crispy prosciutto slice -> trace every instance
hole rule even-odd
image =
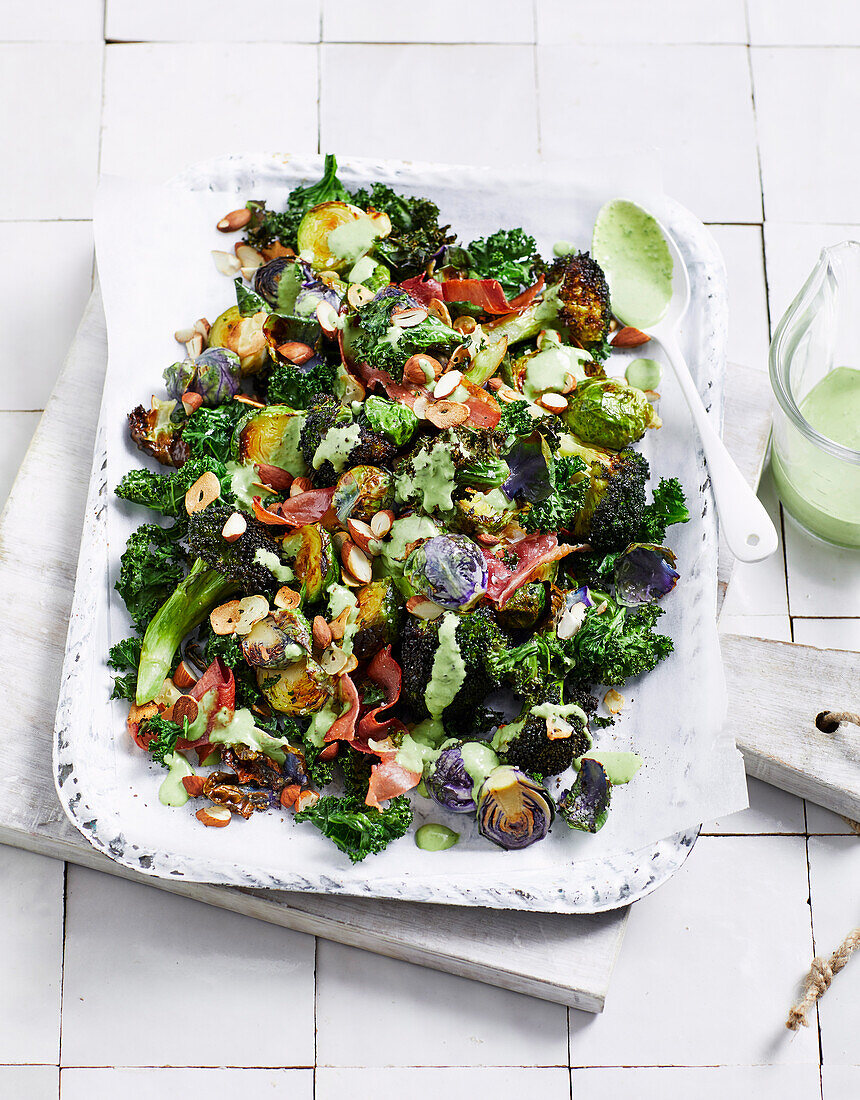
[[[528,582],[542,566],[561,559],[580,548],[575,545],[559,545],[556,535],[551,533],[535,533],[517,542],[506,545],[504,550],[517,556],[517,565],[513,570],[487,549],[483,549],[488,568],[488,586],[486,596],[502,607],[517,589]]]
[[[267,525],[276,526],[302,526],[323,521],[330,508],[334,492],[334,487],[309,490],[280,503],[274,504],[268,508],[263,504],[260,497],[254,497],[252,502],[256,518]]]
[[[369,783],[368,792],[365,801],[367,805],[380,809],[380,801],[392,798],[416,787],[421,779],[421,774],[409,770],[398,764],[393,760],[387,760],[382,763],[373,767]]]
[[[336,719],[323,738],[326,742],[343,741],[354,742],[356,725],[360,706],[360,698],[356,687],[348,674],[342,674],[338,679],[340,692],[345,701],[349,704],[348,709]]]
[[[520,313],[529,306],[543,286],[544,280],[542,275],[538,282],[508,302],[501,284],[495,279],[447,279],[442,285],[444,302],[467,302],[494,316],[499,316]]]
[[[380,720],[380,715],[398,702],[400,695],[402,679],[401,668],[391,654],[391,645],[379,650],[367,667],[367,676],[385,691],[385,702],[367,713],[359,721],[357,730],[358,741],[366,743],[370,740],[380,742],[391,736],[394,732],[405,731],[403,724],[394,717]],[[353,747],[359,747],[356,741]]]
[[[426,307],[434,300],[444,300],[442,284],[430,276],[415,276],[399,284],[413,299],[421,305]]]

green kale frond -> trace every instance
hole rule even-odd
[[[369,855],[381,852],[390,842],[403,836],[411,824],[413,813],[409,799],[404,794],[393,798],[385,809],[380,810],[366,805],[358,798],[351,796],[338,797],[326,794],[312,806],[294,815],[297,822],[308,821],[318,829],[356,864]]]

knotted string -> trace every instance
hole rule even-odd
[[[833,977],[843,969],[852,955],[860,946],[860,928],[855,928],[827,960],[817,956],[813,959],[809,972],[806,977],[804,994],[800,1001],[791,1008],[786,1024],[786,1028],[797,1031],[800,1026],[808,1026],[807,1013],[830,986]]]

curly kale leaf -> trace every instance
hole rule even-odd
[[[115,491],[120,498],[155,510],[166,516],[173,517],[185,516],[184,497],[189,488],[206,472],[213,471],[222,483],[222,496],[227,482],[226,469],[221,461],[211,455],[189,460],[173,474],[156,473],[144,468],[133,469],[124,476]]]
[[[232,438],[237,424],[247,413],[248,407],[240,402],[232,401],[214,408],[202,406],[193,412],[186,421],[182,433],[182,439],[188,446],[192,457],[212,457],[225,464],[230,460]]]
[[[509,439],[513,440],[520,436],[528,436],[534,432],[536,421],[530,410],[529,402],[522,400],[515,400],[501,406],[501,418],[495,430],[505,434]]]
[[[519,520],[527,531],[557,531],[569,528],[574,516],[583,506],[589,480],[582,475],[588,470],[585,464],[578,456],[550,457],[547,463],[547,476],[549,484],[549,492],[546,498],[534,504]]]
[[[393,798],[385,809],[380,810],[366,805],[360,799],[350,796],[340,797],[325,795],[313,806],[296,814],[295,821],[309,821],[327,837],[356,864],[367,856],[380,852],[392,841],[403,836],[411,824],[413,813],[409,799],[404,795]]]
[[[137,672],[140,659],[142,639],[132,637],[123,640],[112,646],[109,652],[107,663],[110,668],[118,672],[127,672],[127,675],[113,677],[114,685],[111,695],[111,699],[124,699],[135,703],[137,683]]]
[[[645,506],[642,524],[636,540],[648,544],[662,545],[668,527],[674,524],[687,522],[690,517],[682,487],[676,478],[662,479],[653,492],[653,502]]]
[[[440,352],[450,354],[462,341],[462,335],[432,316],[425,317],[419,324],[403,329],[395,342],[388,339],[391,327],[391,316],[394,309],[415,306],[415,301],[404,291],[391,287],[355,312],[350,323],[351,335],[350,354],[355,360],[389,372],[396,381],[401,381],[405,364],[410,357],[420,352]]]
[[[295,408],[306,408],[317,394],[332,394],[337,373],[336,365],[317,355],[308,365],[310,369],[305,369],[290,363],[279,363],[274,366],[269,375],[267,383],[267,396],[269,404],[283,404]]]
[[[170,528],[163,528],[155,524],[144,524],[130,536],[120,562],[120,575],[115,586],[123,600],[138,631],[143,633],[158,609],[173,592],[185,573],[184,553],[178,542],[185,532],[185,524],[179,523]]]
[[[571,639],[563,643],[556,640],[554,644],[569,664],[577,680],[620,687],[627,679],[650,671],[673,650],[672,638],[655,632],[654,627],[663,610],[655,604],[647,604],[633,610],[609,603],[603,614],[596,614],[596,608],[589,610],[581,628]]]
[[[277,240],[287,247],[296,247],[298,228],[304,214],[311,208],[324,202],[335,201],[350,202],[350,196],[337,178],[337,162],[334,155],[328,153],[325,157],[323,177],[316,183],[305,187],[297,187],[289,195],[285,210],[279,213],[267,209],[265,202],[253,200],[245,204],[253,216],[246,229],[246,240],[255,248],[264,248]]]
[[[184,735],[184,728],[173,722],[160,716],[156,715],[144,721],[140,733],[155,734],[149,745],[149,750],[154,760],[164,767],[170,766],[167,759],[175,750],[177,740]]]
[[[495,278],[501,285],[509,299],[533,283],[545,266],[538,252],[535,239],[519,228],[501,229],[488,237],[475,240],[468,247],[467,251],[471,261],[471,267],[480,278]]]
[[[377,244],[374,253],[392,269],[393,276],[398,281],[420,274],[442,246],[453,241],[455,236],[447,234],[448,225],[439,226],[439,208],[429,199],[399,195],[386,185],[376,182],[369,191],[363,188],[352,195],[352,202],[363,209],[374,209],[388,215],[392,225],[391,235]]]

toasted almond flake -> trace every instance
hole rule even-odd
[[[172,720],[181,727],[187,719],[190,726],[198,717],[199,707],[197,701],[189,695],[183,695],[173,706]]]
[[[174,334],[174,338],[178,343],[185,344],[195,336],[196,326],[189,327],[177,330]]]
[[[236,541],[244,534],[247,529],[247,522],[245,516],[238,512],[234,512],[227,520],[222,528],[221,534],[225,541],[231,543]]]
[[[557,740],[569,738],[573,731],[573,727],[559,716],[545,719],[546,724],[547,738],[550,740]]]
[[[427,307],[429,314],[448,326],[452,326],[450,313],[445,303],[438,299],[433,298]]]
[[[189,390],[182,394],[181,401],[183,408],[188,416],[191,414],[203,405],[203,398],[201,394]]]
[[[428,312],[424,307],[418,306],[413,307],[404,307],[393,310],[391,314],[391,323],[399,328],[410,328],[418,325],[428,318]]]
[[[254,408],[262,409],[266,407],[264,403],[258,401],[244,394],[236,394],[233,398],[238,402]]]
[[[550,391],[541,395],[538,402],[541,407],[554,414],[559,415],[567,409],[568,403],[567,399],[561,394]]]
[[[426,419],[439,429],[445,429],[461,425],[469,419],[470,412],[467,406],[458,402],[444,400],[428,406],[426,413]]]
[[[350,285],[347,291],[347,301],[352,308],[358,309],[374,299],[374,293],[367,287],[357,283]]]
[[[626,701],[624,696],[614,689],[610,689],[604,696],[603,702],[607,709],[612,714],[619,714],[623,710]]]
[[[314,349],[305,343],[294,341],[289,341],[278,346],[276,351],[284,358],[296,365],[301,365],[309,361],[314,355]]]
[[[571,638],[580,630],[586,615],[587,609],[585,603],[577,603],[565,608],[559,619],[556,632],[559,639],[566,640]]]
[[[207,318],[200,318],[194,323],[193,331],[200,334],[203,337],[204,341],[208,340],[209,334],[211,330],[211,326]]]
[[[177,668],[173,676],[173,681],[176,687],[182,690],[192,687],[198,681],[198,676],[187,661],[183,660]]]
[[[426,412],[430,402],[427,396],[422,394],[415,398],[413,406],[413,412],[418,419],[426,419]]]
[[[346,567],[343,567],[341,573],[341,583],[348,588],[359,588],[364,586],[364,582],[355,577]]]
[[[190,486],[185,495],[185,505],[186,511],[189,515],[201,511],[217,500],[220,495],[221,489],[220,481],[215,473],[211,471],[207,471]]]
[[[360,520],[349,518],[347,521],[347,527],[351,538],[361,550],[368,554],[372,553],[371,544],[375,542],[371,527],[366,523]]]
[[[332,620],[329,624],[332,636],[335,641],[342,641],[349,619],[350,611],[348,607],[343,609],[336,619]]]
[[[449,370],[440,377],[435,386],[433,391],[433,395],[436,401],[450,396],[461,383],[463,376],[461,371],[454,369]]]
[[[220,220],[217,224],[217,229],[224,233],[234,232],[245,227],[250,222],[252,214],[249,208],[245,207],[231,211]]]
[[[407,601],[406,606],[408,613],[418,618],[425,620],[432,620],[437,618],[445,612],[442,607],[433,601],[421,596],[412,596]]]
[[[289,496],[294,497],[308,491],[312,488],[312,483],[310,479],[306,477],[298,477],[293,479],[289,491]]]
[[[474,536],[477,542],[488,547],[497,545],[500,541],[499,537],[493,535],[488,532],[480,532]]]
[[[346,403],[359,402],[364,402],[366,395],[366,390],[362,383],[351,374],[345,370],[342,377],[339,379],[339,383],[342,388],[342,401]]]
[[[246,281],[251,282],[253,279],[256,269],[252,267],[243,268],[241,270],[241,275]]]
[[[320,659],[320,663],[323,669],[331,676],[336,676],[340,674],[347,663],[348,654],[337,645],[331,644],[322,655]]]
[[[474,332],[477,326],[476,320],[472,317],[467,315],[459,316],[454,322],[452,326],[455,330],[464,335]]]
[[[394,515],[392,511],[388,509],[384,509],[374,514],[371,519],[370,524],[370,530],[375,539],[381,539],[385,537],[391,529],[394,519]]]
[[[424,386],[439,378],[442,373],[442,366],[440,362],[431,356],[423,353],[419,353],[410,357],[404,365],[403,376],[404,382],[412,383],[420,386]]]
[[[195,331],[190,340],[186,342],[186,350],[187,354],[190,359],[195,359],[203,352],[203,337],[200,333]]]
[[[472,354],[470,349],[465,345],[461,345],[454,350],[449,360],[448,365],[449,370],[471,362]]]
[[[523,400],[523,395],[519,393],[511,387],[504,383],[496,388],[496,395],[498,400],[502,403],[506,404],[519,400]]]
[[[291,609],[299,606],[301,601],[300,594],[287,586],[282,586],[275,595],[274,599],[274,603],[277,608],[284,609]]]
[[[333,638],[332,632],[328,622],[320,615],[316,615],[313,621],[312,628],[313,640],[320,651],[324,651],[331,645]]]
[[[315,314],[319,323],[325,334],[331,337],[337,333],[338,327],[338,316],[333,306],[328,301],[320,301],[316,307]]]
[[[566,372],[564,376],[564,384],[560,391],[563,394],[567,394],[573,392],[576,388],[577,384],[575,376],[570,372]]]
[[[370,559],[351,539],[347,539],[341,547],[340,554],[342,562],[346,569],[361,583],[369,583],[372,578],[372,567]]]
[[[315,805],[319,800],[321,796],[318,792],[311,790],[304,790],[299,793],[295,800],[294,805],[295,811],[298,812],[305,810]]]
[[[234,248],[235,255],[239,262],[243,271],[249,269],[253,272],[264,264],[264,258],[261,253],[246,243],[237,243]]]
[[[221,274],[230,277],[235,277],[240,271],[242,265],[236,256],[224,251],[213,250],[212,255],[216,268]]]
[[[293,783],[284,787],[280,795],[280,803],[284,808],[288,808],[294,805],[296,800],[301,792],[301,789],[298,784]]]
[[[268,601],[262,595],[254,595],[230,601],[214,609],[210,615],[210,623],[214,632],[221,636],[233,633],[243,636],[249,633],[255,624],[265,618],[269,612]]]
[[[229,808],[223,805],[213,804],[213,805],[199,809],[195,815],[198,820],[205,825],[211,827],[225,827],[230,824],[232,818],[232,814]]]

